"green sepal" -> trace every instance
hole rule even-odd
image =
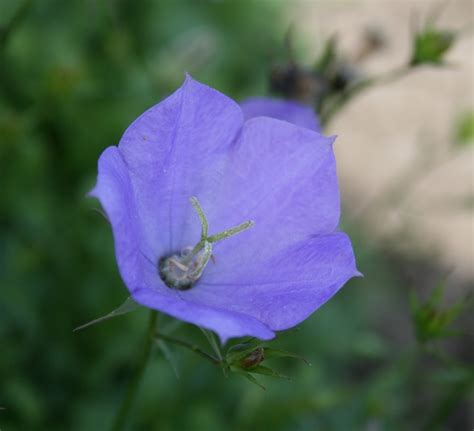
[[[272,377],[284,379],[290,381],[291,381],[290,377],[289,377],[274,370],[266,366],[258,365],[250,370],[249,373],[264,375]]]
[[[170,348],[168,346],[166,342],[160,339],[157,339],[156,342],[158,347],[162,353],[164,357],[170,365],[176,378],[179,379],[180,377],[178,366],[174,355]]]
[[[143,306],[134,301],[132,297],[128,297],[119,307],[106,315],[93,320],[78,327],[73,330],[75,332],[84,329],[88,327],[102,322],[109,319],[129,313]]]
[[[297,354],[287,351],[279,349],[270,348],[266,347],[264,350],[265,354],[265,358],[275,358],[273,357],[291,358],[298,359],[302,361],[307,365],[311,366],[311,364],[308,360],[301,356]]]
[[[266,387],[262,384],[251,374],[250,373],[237,368],[235,368],[235,369],[231,367],[231,371],[242,375],[248,380],[252,383],[256,385],[261,388],[261,389],[266,390]]]

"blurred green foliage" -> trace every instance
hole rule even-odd
[[[145,332],[147,313],[143,309],[73,334],[72,329],[117,307],[127,296],[115,264],[111,234],[108,224],[93,210],[98,204],[84,197],[95,181],[97,159],[103,148],[117,143],[126,126],[138,115],[179,85],[186,71],[235,98],[264,92],[270,54],[279,42],[284,29],[280,27],[281,2],[259,1],[108,1],[15,0],[0,2],[0,167],[2,192],[0,196],[0,407],[1,430],[102,430],[108,428],[121,400]],[[277,369],[292,378],[292,382],[265,379],[266,392],[235,375],[227,377],[196,355],[168,343],[156,350],[137,400],[131,430],[340,430],[369,429],[392,430],[447,429],[462,429],[469,421],[465,399],[472,393],[472,371],[464,365],[445,363],[421,349],[413,336],[407,297],[409,280],[401,274],[400,266],[385,251],[368,246],[363,235],[354,235],[359,265],[366,278],[352,281],[339,295],[301,326],[270,346],[299,353],[313,362],[311,367],[296,361],[276,357]],[[176,332],[206,348],[206,339],[197,329],[183,324]],[[167,316],[160,316],[162,328],[170,324]],[[180,373],[178,381],[165,356]]]
[[[444,63],[444,56],[455,41],[456,35],[454,32],[446,31],[438,29],[430,25],[428,25],[417,34],[416,34],[414,42],[411,64],[414,65],[428,64],[437,65]]]
[[[464,299],[457,303],[447,308],[443,308],[442,302],[446,287],[444,283],[440,283],[432,292],[430,296],[425,302],[421,303],[413,291],[411,297],[411,307],[417,339],[422,343],[426,343],[433,340],[440,339],[460,334],[451,328],[453,323],[470,304],[468,299]]]
[[[456,131],[456,141],[460,147],[462,147],[474,144],[474,112],[470,111],[465,113],[459,118]]]

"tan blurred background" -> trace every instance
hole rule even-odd
[[[377,241],[390,240],[406,252],[422,253],[443,263],[453,278],[474,278],[473,252],[474,244],[473,202],[474,197],[473,184],[474,153],[472,147],[455,150],[456,125],[460,117],[474,108],[474,48],[473,17],[474,1],[449,1],[444,3],[429,1],[378,1],[374,0],[340,1],[306,1],[288,1],[288,23],[298,23],[297,39],[303,40],[312,60],[321,51],[323,41],[336,32],[341,47],[349,58],[359,50],[365,29],[374,29],[381,34],[386,42],[381,50],[361,64],[361,69],[371,75],[378,75],[401,66],[411,55],[411,35],[415,27],[420,27],[431,14],[439,14],[436,22],[441,29],[462,31],[447,57],[449,65],[443,68],[423,67],[389,84],[373,87],[355,99],[338,114],[330,124],[326,132],[339,135],[336,148],[344,203],[348,221],[359,220],[369,231],[370,237]]]

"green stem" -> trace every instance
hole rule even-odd
[[[189,343],[186,341],[165,335],[166,334],[156,333],[155,336],[157,341],[161,339],[162,340],[174,344],[184,347],[190,350],[206,359],[212,363],[217,366],[221,365],[221,360],[206,352],[196,345]]]
[[[128,387],[127,392],[118,412],[111,430],[114,431],[119,431],[123,430],[125,426],[136,396],[152,350],[152,347],[158,312],[151,310],[149,322],[145,340],[144,348],[137,364],[136,370]]]

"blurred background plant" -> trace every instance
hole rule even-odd
[[[0,337],[0,429],[5,430],[102,430],[108,428],[125,391],[146,324],[146,313],[142,309],[74,334],[72,329],[117,307],[127,296],[116,268],[109,225],[94,211],[98,204],[84,197],[95,181],[97,157],[106,146],[117,143],[125,127],[143,111],[180,85],[184,71],[235,98],[271,93],[312,104],[332,133],[334,116],[344,110],[354,97],[375,86],[387,86],[423,67],[446,67],[448,50],[465,36],[457,28],[447,30],[431,17],[413,31],[410,47],[399,64],[377,75],[368,74],[364,63],[392,41],[372,26],[359,37],[359,49],[347,55],[336,36],[326,34],[313,58],[298,20],[288,34],[288,8],[306,9],[305,2],[250,0],[228,1],[105,1],[13,0],[0,3]],[[449,153],[434,161],[426,151],[379,194],[355,210],[350,198],[342,201],[348,209],[343,223],[350,231],[364,279],[353,280],[336,297],[297,329],[264,346],[238,346],[226,354],[230,366],[253,379],[255,371],[265,375],[266,360],[273,356],[276,370],[291,377],[291,382],[258,376],[266,391],[233,374],[225,376],[209,361],[202,360],[202,351],[213,353],[201,331],[187,325],[176,326],[165,315],[160,317],[164,334],[159,338],[136,405],[130,430],[222,430],[263,429],[286,430],[456,430],[473,428],[473,372],[471,274],[463,272],[445,282],[452,266],[416,247],[400,247],[407,225],[381,238],[363,222],[385,206],[400,207],[415,183],[452,156],[472,159],[473,122],[472,105],[450,120],[454,131]],[[274,348],[294,352],[307,358],[312,366],[286,358]],[[384,129],[396,136],[404,124],[391,124]],[[410,38],[408,23],[397,31],[401,38]],[[347,182],[345,163],[341,163],[342,190]],[[461,209],[472,215],[472,200]],[[472,248],[462,251],[472,263]],[[413,9],[416,5],[400,3],[398,8]],[[466,7],[466,3],[452,2],[451,8]],[[183,343],[166,340],[171,333]],[[311,6],[330,9],[326,3]]]

